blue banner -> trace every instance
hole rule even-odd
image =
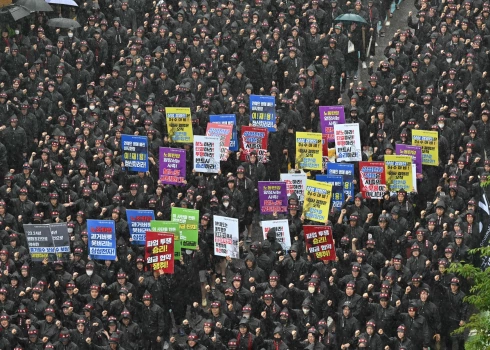
[[[150,230],[150,222],[155,219],[154,211],[150,210],[139,210],[127,209],[126,211],[127,219],[130,235],[133,241],[132,243],[138,245],[145,245],[146,239],[146,232]]]
[[[222,115],[211,115],[209,116],[211,124],[212,123],[225,124],[233,126],[232,137],[231,137],[229,149],[232,151],[238,151],[239,148],[238,141],[236,125],[236,116],[233,114],[224,114]]]
[[[115,222],[112,220],[96,220],[88,219],[87,223],[88,241],[89,255],[91,259],[108,260],[116,260],[116,241]]]
[[[122,148],[122,161],[126,169],[130,171],[139,172],[145,172],[149,171],[148,150],[148,141],[146,136],[138,136],[122,134],[121,136]]]
[[[328,183],[332,184],[332,206],[340,210],[343,204],[344,200],[344,189],[343,191],[344,185],[343,176],[339,175],[316,175],[316,180],[319,181]]]
[[[274,126],[276,122],[275,97],[271,96],[250,95],[250,102],[249,106],[250,110],[250,116],[251,126],[267,128],[269,132],[275,132],[276,130]]]
[[[346,163],[327,163],[327,175],[343,175],[344,187],[343,185],[345,197],[350,196],[354,199],[354,186],[353,182],[354,178],[354,164]]]

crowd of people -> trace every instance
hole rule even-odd
[[[391,23],[392,0],[343,1],[229,0],[174,1],[88,0],[73,8],[56,5],[54,13],[38,13],[1,29],[0,56],[0,349],[121,349],[226,350],[348,349],[395,350],[464,349],[465,334],[452,332],[466,323],[472,311],[464,299],[471,286],[468,280],[447,271],[455,262],[481,264],[480,258],[468,251],[485,243],[484,214],[478,205],[488,198],[490,136],[489,75],[490,2],[478,0],[415,1],[416,15],[410,12],[401,23]],[[362,197],[356,170],[354,198],[348,197],[340,210],[332,207],[327,225],[332,226],[336,251],[335,261],[319,261],[306,253],[302,226],[315,223],[307,220],[295,193],[288,198],[288,213],[260,217],[257,189],[258,181],[279,180],[281,173],[298,170],[295,160],[295,132],[321,132],[318,106],[343,105],[347,123],[358,123],[364,160],[382,160],[399,144],[411,144],[413,129],[438,131],[439,165],[425,166],[417,178],[417,193],[386,193],[380,201]],[[201,174],[193,169],[192,144],[171,143],[167,130],[165,107],[190,107],[194,135],[204,135],[210,114],[235,114],[239,139],[242,126],[250,125],[249,100],[251,95],[274,95],[276,106],[275,132],[270,132],[266,159],[259,159],[254,151],[246,162],[239,161],[240,152],[229,152],[218,174]],[[158,220],[170,220],[172,206],[200,210],[198,249],[183,251],[172,275],[147,270],[143,248],[131,241],[125,209],[151,209]],[[32,261],[24,232],[24,224],[67,222],[72,250],[67,259]],[[88,254],[87,218],[116,221],[117,260],[95,261]],[[213,215],[233,217],[240,221],[240,260],[213,256]],[[159,146],[186,149],[187,177],[185,186],[164,185],[159,178]],[[131,173],[121,160],[121,138],[123,134],[148,136],[150,171]],[[292,246],[285,251],[272,229],[263,240],[259,227],[260,219],[288,219]],[[81,28],[59,29],[45,25],[49,17],[75,14]],[[395,24],[398,28],[385,48],[377,43]],[[364,21],[339,22],[334,19],[346,13],[359,15]],[[379,49],[385,57],[377,63],[373,58]],[[368,82],[359,81],[367,72]]]

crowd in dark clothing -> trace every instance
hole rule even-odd
[[[489,198],[487,183],[490,170],[489,76],[490,2],[479,0],[415,1],[417,15],[410,13],[384,49],[382,62],[373,62],[378,39],[390,24],[391,1],[272,1],[268,0],[180,1],[89,0],[72,9],[64,6],[51,13],[38,13],[1,29],[0,54],[0,349],[62,349],[285,350],[390,349],[395,350],[464,349],[465,335],[452,332],[469,320],[471,310],[464,299],[471,286],[467,280],[447,271],[453,263],[481,264],[479,256],[468,253],[487,239],[481,225],[485,212],[478,206]],[[302,226],[320,224],[307,220],[295,193],[288,198],[288,214],[259,215],[258,181],[279,180],[282,173],[299,170],[295,160],[295,132],[321,132],[318,106],[343,105],[347,123],[358,123],[364,160],[382,161],[400,144],[411,145],[412,129],[438,131],[439,164],[423,167],[417,178],[417,192],[386,193],[379,201],[361,197],[357,162],[354,183],[356,196],[347,198],[341,209],[331,208],[328,222],[335,239],[336,260],[323,262],[306,253]],[[165,114],[166,107],[190,107],[194,135],[204,135],[212,114],[235,114],[239,140],[242,127],[250,125],[250,95],[274,95],[276,108],[275,132],[270,132],[266,157],[259,160],[255,151],[242,163],[239,152],[229,151],[217,174],[204,174],[194,171],[192,144],[170,143]],[[196,208],[200,214],[198,250],[183,250],[172,275],[147,270],[143,248],[130,239],[126,209],[153,209],[157,220],[171,220],[171,207]],[[63,260],[32,261],[23,225],[67,222],[72,250]],[[87,218],[116,221],[117,260],[97,261],[88,256]],[[213,215],[233,217],[240,221],[240,259],[213,256]],[[188,174],[184,186],[164,185],[159,178],[159,147],[185,148]],[[148,136],[149,172],[130,173],[121,160],[122,134]],[[264,240],[256,235],[264,219],[288,219],[292,245],[287,251],[278,243],[273,229]],[[56,29],[46,25],[49,17],[76,14],[80,29]],[[358,14],[367,24],[335,21],[339,14]],[[368,71],[369,82],[359,82],[359,71]],[[318,170],[307,173],[313,180]]]

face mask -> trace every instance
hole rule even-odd
[[[375,250],[374,249],[373,247],[370,247],[366,248],[366,249],[371,252]]]
[[[115,108],[113,107],[109,107],[109,110],[110,112],[114,112]]]
[[[308,292],[312,294],[315,292],[315,287],[313,286],[309,286],[308,288]]]
[[[224,202],[223,205],[226,209],[229,205],[229,202]]]
[[[68,228],[68,233],[72,234],[71,233],[73,232],[73,228]]]
[[[139,105],[132,105],[133,110],[134,109],[138,109]]]
[[[452,58],[446,58],[447,63],[451,63],[452,62]]]
[[[250,318],[250,314],[243,314],[243,316],[242,314],[243,318],[248,319]]]
[[[444,127],[444,123],[438,123],[439,128],[443,129],[442,128]]]
[[[305,315],[309,313],[310,309],[304,308],[302,308],[303,312]]]
[[[90,110],[94,110],[95,108],[95,106],[94,105],[90,105],[89,108]]]
[[[185,251],[187,255],[192,255],[193,254],[193,250],[188,250],[186,249]]]
[[[15,34],[18,35],[20,34],[20,31],[19,30],[15,30]]]
[[[68,33],[68,37],[71,38],[73,37],[73,33]]]
[[[282,324],[286,324],[287,323],[287,319],[281,318],[280,319],[280,323]]]
[[[233,300],[233,296],[231,295],[225,295],[225,300]]]
[[[93,274],[93,270],[86,270],[86,274],[89,276],[92,276]]]

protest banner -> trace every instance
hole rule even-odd
[[[338,162],[344,161],[348,162],[353,161],[362,161],[362,148],[360,138],[359,124],[355,123],[351,123],[349,124],[338,124],[334,125],[335,140],[336,156]]]
[[[344,185],[343,176],[341,175],[322,175],[319,174],[315,176],[317,181],[324,182],[332,184],[332,206],[336,208],[341,209],[344,201],[344,188],[343,190]]]
[[[344,183],[344,195],[347,199],[348,196],[354,197],[354,182],[353,184],[354,178],[354,164],[346,163],[327,163],[327,175],[342,175]]]
[[[170,233],[174,234],[174,260],[180,260],[181,256],[181,252],[180,229],[180,223],[170,221],[152,220],[150,223],[150,230],[148,231]]]
[[[319,113],[320,119],[321,133],[326,136],[328,142],[335,142],[334,129],[334,125],[339,124],[345,124],[345,117],[344,106],[319,106]]]
[[[332,260],[332,261],[336,259],[336,254],[334,245],[333,241],[332,228],[331,226],[320,226],[306,225],[303,226],[305,243],[308,254],[312,254],[316,259],[324,261]]]
[[[207,173],[218,173],[220,169],[220,137],[204,136],[196,135],[194,138],[194,168],[196,172]]]
[[[149,170],[148,149],[148,141],[147,136],[138,136],[122,134],[124,135],[121,135],[122,161],[124,163],[124,167],[130,171],[139,172],[146,172]]]
[[[214,136],[219,137],[220,141],[220,160],[225,161],[228,159],[228,151],[230,148],[230,144],[232,133],[233,127],[232,125],[213,123],[208,123],[207,125],[206,136]]]
[[[70,243],[68,231],[66,223],[55,223],[51,224],[25,224],[23,227],[32,261],[41,261],[47,258],[53,261],[56,260],[68,260],[66,256],[70,254]]]
[[[330,209],[330,205],[332,194],[332,185],[330,184],[317,181],[313,180],[306,180],[305,200],[303,213],[307,219],[317,222],[325,223],[328,219]]]
[[[263,128],[267,128],[269,132],[275,132],[276,130],[274,126],[276,122],[275,97],[269,96],[251,95],[249,99],[250,118],[251,126],[259,127]]]
[[[280,180],[286,182],[286,191],[288,198],[295,192],[298,197],[299,204],[302,208],[304,201],[304,196],[307,176],[304,172],[302,173],[294,173],[280,174]]]
[[[232,151],[238,151],[239,147],[238,140],[236,124],[236,118],[235,114],[225,114],[221,115],[211,115],[209,116],[210,120],[211,123],[215,123],[228,125],[232,125],[232,134],[230,142],[229,149]]]
[[[174,235],[175,234],[149,231],[146,233],[145,256],[147,265],[152,272],[157,270],[162,274],[174,274]]]
[[[190,108],[186,107],[166,107],[165,109],[167,125],[167,130],[170,143],[193,143],[193,134],[191,113]]]
[[[146,239],[146,232],[150,230],[150,222],[155,219],[154,212],[153,210],[141,210],[127,209],[126,211],[127,221],[129,229],[130,235],[133,241],[132,243],[136,245],[145,245]]]
[[[167,184],[180,186],[185,184],[186,178],[186,151],[183,149],[160,147],[159,150],[159,178],[162,184]]]
[[[89,255],[91,259],[106,260],[116,260],[116,249],[115,226],[114,220],[99,220],[87,219],[88,245]]]
[[[385,163],[385,174],[386,180],[387,190],[391,192],[395,192],[403,188],[409,193],[413,191],[412,172],[412,156],[384,155]]]
[[[195,250],[197,246],[198,238],[199,214],[198,210],[175,207],[172,207],[171,212],[171,221],[176,222],[180,224],[179,229],[180,238],[181,244],[181,249]]]
[[[238,219],[214,215],[213,217],[214,231],[214,255],[219,256],[229,256],[238,259],[239,257],[239,224]]]
[[[287,213],[288,200],[286,188],[286,183],[282,181],[258,181],[258,189],[260,210],[261,214]]]
[[[412,157],[412,162],[415,166],[416,164],[417,173],[420,174],[422,173],[422,147],[418,146],[409,145],[401,144],[396,144],[395,149],[396,155],[407,155]]]
[[[322,170],[322,136],[320,133],[296,132],[296,162],[300,169]]]
[[[241,130],[240,141],[240,146],[241,150],[240,159],[242,161],[248,161],[250,152],[254,149],[257,153],[259,162],[263,162],[268,158],[266,157],[268,142],[268,132],[266,128],[261,128],[249,126],[242,126]]]
[[[385,166],[383,162],[359,162],[360,184],[360,190],[364,198],[369,199],[383,199],[383,196],[386,191]]]
[[[265,241],[267,238],[267,234],[270,229],[274,228],[276,232],[276,240],[282,247],[285,252],[291,247],[291,239],[289,229],[289,224],[287,219],[282,219],[280,220],[271,220],[261,221],[261,225],[264,239]]]
[[[431,131],[412,129],[412,145],[417,146],[421,146],[422,150],[422,164],[432,166],[439,166],[439,160],[438,137],[438,131]]]

